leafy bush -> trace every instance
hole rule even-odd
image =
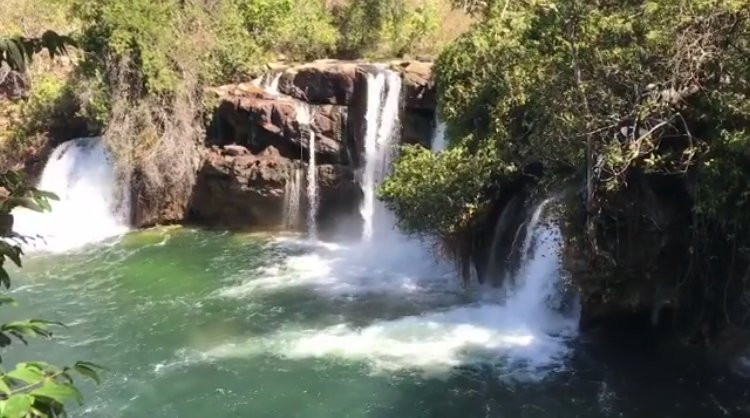
[[[391,175],[386,179],[379,192],[380,196],[397,216],[402,229],[411,233],[444,236],[462,233],[472,226],[478,213],[484,210],[492,197],[488,192],[489,186],[496,182],[500,183],[518,171],[514,165],[500,165],[495,148],[485,147],[475,152],[470,152],[468,147],[462,144],[435,155],[429,150],[417,145],[404,147],[402,154]]]
[[[27,99],[16,103],[5,103],[4,110],[9,113],[4,117],[9,119],[9,128],[5,131],[0,133],[0,150],[2,154],[0,161],[0,166],[7,168],[19,163],[27,154],[37,151],[50,139],[67,139],[85,132],[86,128],[81,126],[83,121],[78,114],[79,103],[71,83],[63,77],[51,73],[38,76],[33,83]]]
[[[420,44],[424,39],[428,39],[437,29],[437,9],[434,1],[428,0],[408,3],[404,0],[362,0],[352,2],[346,5],[335,8],[333,12],[336,17],[336,23],[341,33],[338,49],[339,54],[346,57],[372,56],[383,57],[394,57],[403,55]]]
[[[236,0],[244,18],[245,24],[250,35],[266,50],[283,54],[292,59],[302,59],[321,58],[333,49],[337,41],[338,35],[332,23],[332,19],[326,9],[324,0]]]

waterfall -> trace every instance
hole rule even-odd
[[[555,198],[551,198],[543,201],[535,208],[526,226],[525,236],[521,256],[521,267],[513,284],[514,288],[507,304],[517,315],[537,324],[545,329],[557,332],[559,328],[575,331],[578,317],[577,305],[560,313],[562,302],[567,296],[561,290],[564,276],[560,262],[562,236],[559,225],[554,219],[545,219],[546,209]]]
[[[269,74],[262,86],[267,92],[273,95],[280,95],[279,89],[279,85],[280,79],[283,74],[282,72],[278,72],[274,74]]]
[[[375,218],[385,212],[385,208],[376,201],[375,194],[376,189],[388,173],[394,153],[394,140],[398,137],[396,133],[399,123],[400,100],[402,81],[399,74],[390,70],[382,70],[375,74],[367,74],[367,100],[365,142],[365,166],[361,184],[364,197],[360,210],[364,222],[363,235],[363,240],[368,241],[372,240]]]
[[[309,131],[309,156],[307,180],[307,195],[309,207],[308,212],[308,228],[310,239],[317,240],[317,221],[318,203],[317,170],[315,155],[316,154],[315,139],[315,132],[310,128]]]
[[[533,240],[536,238],[534,234],[538,227],[546,208],[555,198],[548,198],[541,202],[534,210],[527,226],[521,253],[521,265],[527,265],[532,255],[532,250]]]
[[[284,73],[281,71],[274,73],[266,73],[251,82],[258,87],[262,88],[265,92],[275,96],[281,95],[279,88],[280,79]]]
[[[263,292],[275,292],[285,288],[301,288],[316,292],[316,296],[337,300],[367,300],[370,295],[389,295],[391,301],[406,301],[411,307],[420,306],[419,312],[403,315],[373,315],[368,304],[369,321],[361,325],[342,316],[341,322],[317,327],[281,327],[273,333],[251,339],[245,344],[224,345],[210,352],[206,356],[240,356],[265,350],[286,358],[297,359],[330,357],[362,362],[378,372],[421,371],[431,375],[460,370],[464,365],[479,364],[497,368],[504,379],[537,380],[562,368],[570,351],[569,340],[577,334],[578,305],[566,302],[560,256],[560,229],[546,210],[546,202],[535,208],[524,228],[529,239],[519,277],[502,290],[487,288],[470,296],[461,291],[455,274],[440,274],[439,264],[411,240],[390,240],[395,234],[351,245],[317,245],[313,251],[303,254],[295,253],[282,262],[282,267],[260,272],[260,276],[222,290],[222,297],[243,298]]]
[[[284,227],[290,229],[294,229],[299,227],[300,215],[300,205],[301,183],[302,171],[299,167],[295,167],[292,174],[285,185],[284,208]]]
[[[308,153],[309,155],[307,173],[307,199],[308,203],[307,226],[308,235],[313,240],[317,240],[317,217],[319,201],[316,158],[315,133],[312,126],[314,120],[310,106],[302,102],[297,102],[297,121],[300,128],[300,134],[304,136],[304,126],[307,130],[308,140]]]
[[[128,230],[128,222],[130,218],[129,187],[118,186],[116,173],[109,153],[105,148],[100,138],[84,138],[66,142],[58,146],[49,158],[37,188],[57,194],[60,200],[51,202],[52,210],[48,213],[39,213],[20,208],[13,211],[15,222],[14,231],[30,238],[29,244],[33,248],[56,252],[68,250],[124,233]]]
[[[434,153],[438,153],[444,150],[447,146],[446,133],[447,127],[446,123],[442,121],[438,116],[436,119],[436,125],[431,142],[431,149]]]

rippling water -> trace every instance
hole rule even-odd
[[[450,271],[419,251],[411,253],[400,247],[359,247],[342,244],[313,244],[290,237],[223,233],[182,229],[165,229],[133,233],[113,242],[62,255],[30,255],[23,270],[12,272],[19,307],[2,311],[13,318],[38,317],[66,322],[70,327],[59,331],[54,340],[7,353],[5,363],[41,358],[65,365],[84,358],[108,366],[101,387],[85,383],[86,405],[72,410],[73,416],[92,417],[692,417],[742,416],[746,413],[747,384],[666,351],[653,349],[633,340],[604,347],[578,338],[564,318],[549,316],[549,330],[513,317],[500,292],[461,288]]]

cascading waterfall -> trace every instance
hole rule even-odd
[[[534,233],[536,231],[548,205],[555,199],[553,198],[549,198],[542,201],[534,210],[527,226],[522,249],[521,254],[522,259],[521,262],[522,265],[527,265],[532,253],[533,240],[537,238]],[[559,230],[557,234],[559,236]]]
[[[100,138],[85,138],[68,141],[58,146],[49,158],[37,187],[41,190],[53,192],[59,197],[59,201],[51,201],[52,210],[48,213],[39,213],[20,208],[14,211],[15,224],[14,228],[19,234],[30,237],[30,244],[33,248],[56,252],[64,251],[125,233],[129,229],[128,224],[130,218],[129,187],[117,184],[117,178],[110,154],[105,148]]]
[[[317,215],[319,202],[316,157],[315,133],[312,126],[313,118],[311,107],[304,103],[298,101],[297,110],[297,120],[301,131],[303,126],[307,129],[308,141],[308,151],[309,155],[307,173],[307,198],[308,204],[307,227],[309,238],[313,240],[317,240]]]
[[[362,241],[370,241],[373,236],[374,225],[377,217],[382,217],[387,213],[386,209],[376,200],[375,193],[377,187],[383,180],[390,169],[394,151],[394,141],[397,137],[396,131],[399,126],[400,99],[402,83],[400,75],[394,71],[388,70],[383,70],[367,76],[367,101],[365,143],[365,165],[361,185],[364,197],[360,210],[364,223]]]
[[[441,275],[434,262],[413,243],[376,240],[351,246],[331,245],[316,248],[312,253],[290,256],[282,266],[260,272],[257,278],[221,291],[223,297],[240,298],[260,292],[281,292],[290,286],[317,292],[320,297],[336,300],[361,301],[366,306],[372,295],[385,294],[419,310],[414,314],[395,317],[368,310],[369,324],[355,327],[346,319],[340,324],[316,328],[281,327],[275,334],[251,339],[245,344],[221,345],[201,355],[209,358],[242,356],[269,351],[283,357],[297,359],[325,357],[335,357],[367,363],[377,372],[419,370],[429,374],[442,374],[466,364],[489,364],[501,370],[501,375],[516,379],[539,379],[562,365],[570,351],[567,342],[577,331],[577,312],[560,310],[553,302],[560,299],[561,267],[559,255],[560,232],[554,221],[545,221],[545,206],[539,205],[526,226],[526,236],[533,236],[523,257],[525,264],[517,279],[510,281],[507,291],[484,290],[473,302],[468,302],[454,275]]]
[[[577,331],[578,313],[577,305],[560,313],[561,301],[568,295],[563,295],[561,291],[564,274],[560,262],[562,236],[560,228],[554,219],[545,219],[546,209],[556,198],[550,198],[541,202],[534,210],[527,224],[521,256],[521,267],[516,278],[511,285],[515,287],[508,302],[508,307],[521,316],[526,318],[551,333],[572,332]]]
[[[284,73],[280,71],[275,73],[268,73],[264,74],[253,82],[255,85],[261,88],[266,92],[272,95],[277,96],[281,95],[279,90],[279,86],[280,80]]]
[[[295,166],[292,173],[285,186],[284,215],[284,226],[289,229],[294,229],[299,227],[300,221],[300,197],[301,193],[302,171],[299,167]]]
[[[433,153],[438,153],[446,149],[447,145],[446,134],[447,124],[437,117],[436,124],[431,143],[431,149]]]

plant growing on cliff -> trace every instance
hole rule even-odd
[[[624,184],[626,171],[636,167],[653,172],[680,173],[692,165],[701,149],[691,129],[691,136],[684,135],[689,127],[685,123],[696,109],[684,106],[689,99],[711,86],[713,98],[741,92],[745,75],[742,64],[747,58],[744,52],[747,8],[744,2],[696,1],[688,10],[670,2],[587,4],[571,1],[499,2],[488,8],[486,18],[471,32],[461,37],[442,53],[436,66],[442,115],[449,123],[452,138],[469,138],[473,144],[494,144],[498,163],[522,166],[541,162],[549,172],[564,177],[587,166],[587,160],[595,153],[590,169],[596,171],[596,185],[610,190]],[[687,49],[691,43],[702,42],[698,51]],[[668,147],[661,142],[664,137],[674,138]],[[669,22],[681,21],[679,28],[673,29]],[[483,148],[475,145],[468,148],[473,151]],[[409,164],[408,156],[401,163]]]
[[[518,171],[516,166],[498,164],[497,150],[492,147],[486,147],[473,153],[466,145],[459,145],[437,155],[420,146],[408,146],[403,148],[401,156],[392,173],[386,180],[379,191],[380,198],[398,215],[399,226],[407,232],[419,234],[432,233],[445,237],[462,234],[472,227],[474,223],[492,198],[491,185],[513,176]]]
[[[0,369],[0,417],[9,418],[65,416],[65,403],[74,402],[82,403],[82,396],[74,384],[74,375],[78,375],[98,382],[101,367],[89,362],[79,361],[71,367],[60,367],[41,361],[29,361],[15,364],[11,370]],[[20,268],[23,251],[15,242],[26,241],[27,237],[20,236],[12,231],[13,219],[12,210],[18,206],[41,211],[50,209],[49,199],[57,199],[53,194],[38,190],[28,185],[22,175],[10,171],[0,175],[0,287],[8,290],[12,284],[5,266],[9,261]],[[39,337],[47,338],[52,335],[51,328],[63,324],[37,319],[31,319],[4,323],[0,325],[0,348],[5,349],[13,344],[27,344],[29,338]],[[15,303],[11,297],[1,296],[0,307],[4,308]]]

